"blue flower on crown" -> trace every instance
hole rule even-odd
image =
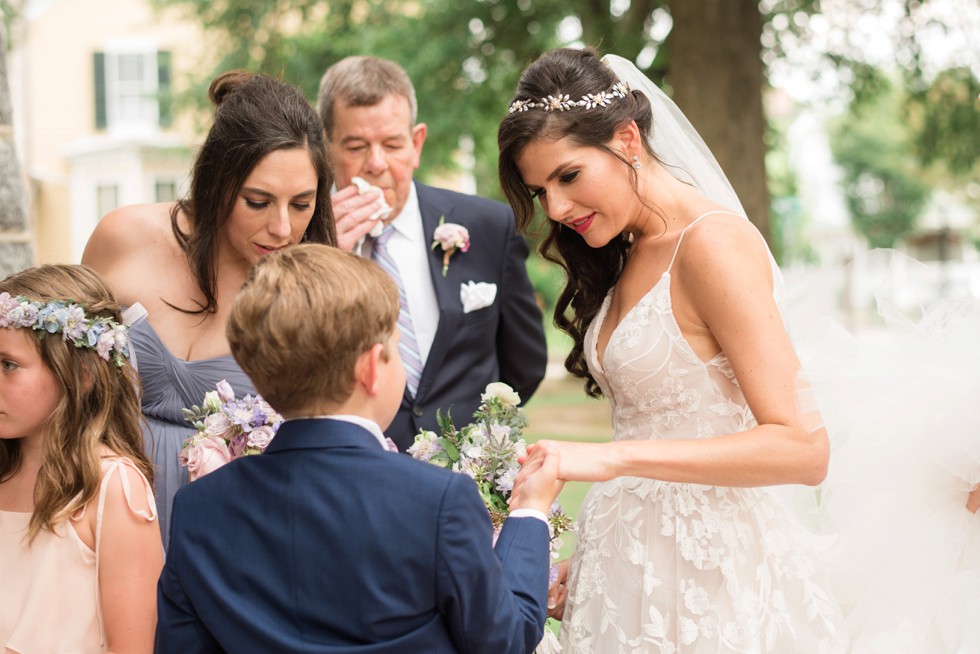
[[[100,357],[121,367],[130,356],[129,348],[128,327],[110,318],[101,316],[87,317],[83,306],[71,301],[53,300],[46,303],[31,300],[23,296],[12,297],[8,292],[1,292],[0,297],[0,328],[21,328],[30,329],[37,333],[38,339],[50,334],[62,333],[64,340],[72,343],[79,348],[94,349]]]

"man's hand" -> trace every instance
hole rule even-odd
[[[350,185],[331,196],[337,234],[338,248],[347,251],[352,251],[359,241],[376,225],[378,221],[370,219],[383,207],[383,196],[380,191],[371,191],[364,194],[359,193],[357,186]]]

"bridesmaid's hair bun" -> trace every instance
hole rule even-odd
[[[216,106],[220,106],[223,101],[231,94],[237,91],[253,79],[254,74],[245,70],[233,70],[221,74],[214,79],[209,88],[209,98]]]

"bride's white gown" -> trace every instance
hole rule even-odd
[[[566,653],[699,653],[744,652],[809,653],[845,651],[846,636],[839,608],[823,586],[807,537],[767,489],[719,487],[627,477],[593,485],[579,510],[577,533],[578,545],[569,573],[569,592],[560,637]],[[703,363],[685,341],[671,311],[670,268],[616,327],[600,360],[595,343],[608,309],[611,291],[586,334],[585,345],[590,370],[611,404],[614,440],[705,439],[752,428],[756,423],[723,353]]]

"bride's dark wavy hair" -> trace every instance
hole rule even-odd
[[[526,234],[530,231],[535,213],[535,205],[515,162],[527,146],[536,140],[551,141],[568,137],[578,146],[596,148],[617,158],[628,172],[635,192],[637,188],[637,175],[631,161],[608,145],[617,130],[630,121],[635,121],[643,138],[644,147],[652,157],[657,158],[647,145],[652,127],[652,110],[648,99],[640,91],[631,91],[626,98],[615,100],[607,106],[590,110],[578,109],[548,112],[538,109],[509,113],[498,128],[499,177],[502,188],[514,211],[519,229]],[[548,221],[547,233],[539,248],[540,255],[559,265],[565,271],[566,283],[557,300],[553,323],[572,338],[573,345],[564,365],[572,375],[586,379],[586,393],[596,398],[602,391],[588,370],[584,349],[585,332],[597,313],[608,291],[617,281],[623,269],[630,244],[629,237],[623,233],[601,248],[591,248],[581,236],[558,221]],[[533,100],[566,94],[572,99],[608,90],[618,81],[615,75],[598,57],[592,48],[582,49],[558,49],[544,54],[523,71],[512,101],[527,99]]]

